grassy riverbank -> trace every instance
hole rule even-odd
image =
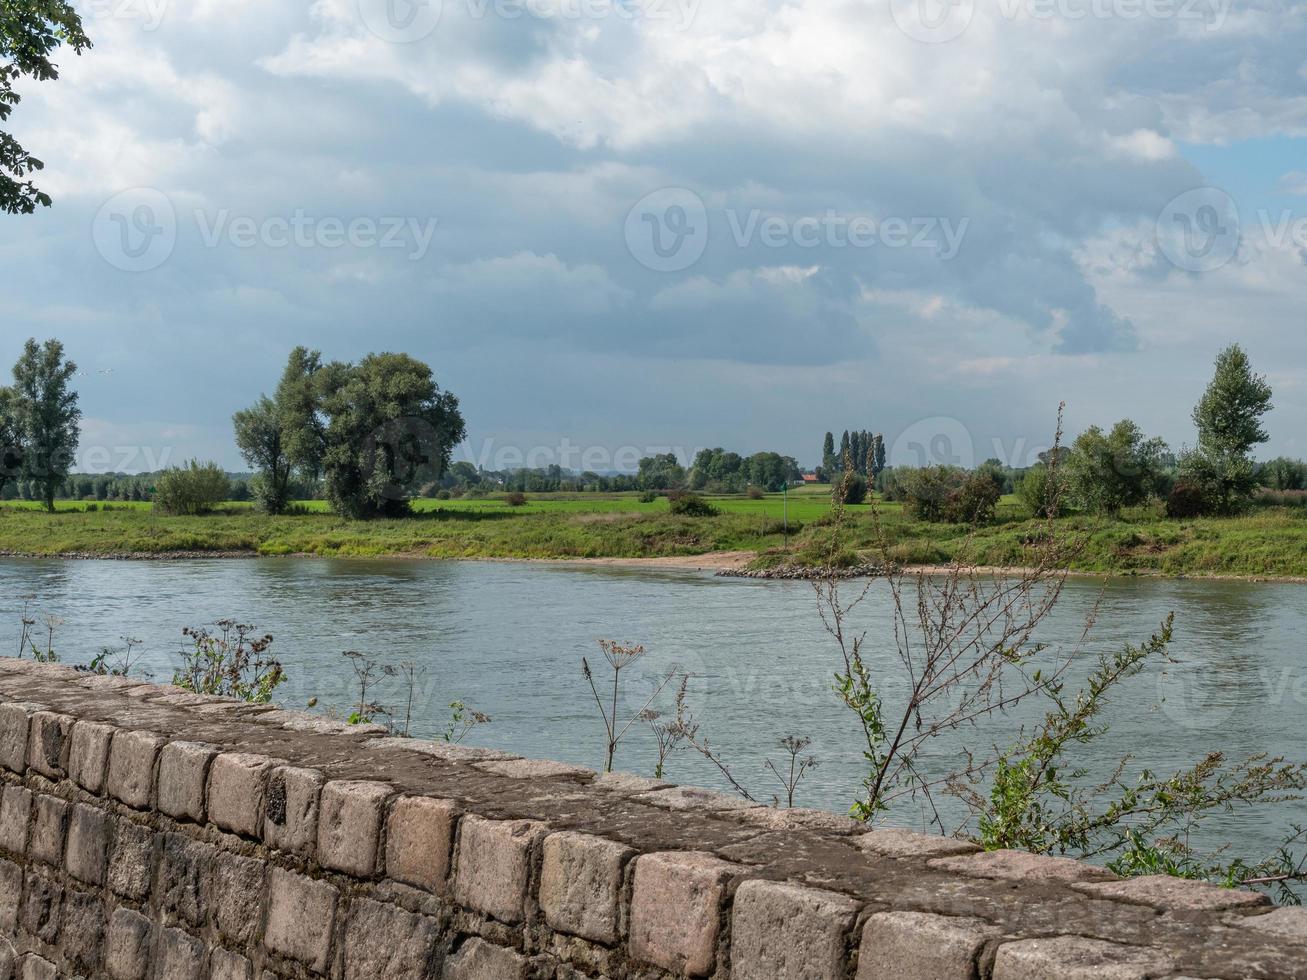
[[[31,555],[144,556],[177,553],[464,558],[663,558],[729,551],[759,552],[756,566],[810,562],[822,553],[824,530],[819,523],[829,510],[826,495],[795,493],[788,500],[789,536],[781,523],[786,507],[780,496],[712,498],[718,516],[694,519],[670,514],[665,499],[643,504],[635,495],[538,495],[517,508],[500,499],[419,501],[414,518],[363,523],[341,520],[317,503],[305,504],[306,512],[273,519],[238,503],[204,518],[158,516],[146,505],[117,504],[87,512],[86,504],[66,503],[53,516],[23,505],[0,507],[0,552]],[[1307,512],[1297,508],[1265,508],[1237,518],[1171,521],[1150,510],[1130,511],[1115,521],[1073,517],[1061,522],[1066,530],[1085,533],[1088,542],[1073,567],[1079,571],[1124,574],[1207,575],[1262,577],[1307,577]],[[908,519],[898,504],[879,504],[880,521],[893,559],[908,564],[941,564],[957,559],[984,565],[1021,564],[1025,545],[1042,526],[1025,518],[1015,499],[1004,499],[997,524],[975,531],[955,525],[932,525]],[[869,506],[851,508],[851,548],[864,551],[875,543]]]

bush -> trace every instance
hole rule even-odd
[[[443,500],[448,500],[452,499],[452,494],[450,490],[442,489],[436,493],[436,499]]]
[[[760,487],[750,485],[746,490],[746,496],[752,500],[760,500],[765,498],[765,491]]]
[[[641,493],[638,498],[641,503],[648,504],[656,502],[660,496],[656,491],[649,490]]]
[[[525,494],[520,492],[511,492],[505,496],[505,502],[512,507],[519,507],[524,506],[527,502],[527,498]]]
[[[1166,506],[1166,515],[1171,518],[1190,518],[1204,515],[1212,510],[1211,504],[1201,486],[1195,483],[1180,481],[1175,485],[1167,499]]]
[[[157,479],[154,506],[165,513],[176,515],[196,515],[210,512],[218,504],[228,499],[230,491],[230,481],[222,469],[215,463],[200,463],[194,459],[185,467],[168,469]]]
[[[1044,464],[1037,464],[1028,470],[1018,487],[1017,492],[1020,499],[1032,516],[1043,517],[1048,515],[1051,507],[1054,511],[1054,516],[1063,516],[1068,512],[1066,479],[1060,468],[1050,471]]]
[[[965,479],[963,471],[948,466],[933,466],[906,471],[901,476],[905,507],[910,516],[929,522],[942,522],[948,520],[945,511],[951,494],[962,486]]]
[[[998,502],[1002,491],[1000,480],[991,472],[978,471],[968,475],[961,486],[950,492],[945,501],[943,512],[945,521],[963,524],[986,524],[994,521]]]
[[[718,514],[718,510],[702,497],[693,493],[677,493],[669,496],[671,513],[682,516],[697,517],[706,517]]]
[[[868,488],[866,478],[858,474],[851,474],[840,477],[832,487],[832,499],[847,505],[855,505],[864,503],[867,498]]]

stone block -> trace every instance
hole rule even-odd
[[[42,710],[43,706],[19,702],[0,703],[0,765],[9,770],[21,775],[26,772],[28,753],[30,718],[36,711]]]
[[[118,908],[109,919],[104,956],[106,969],[112,980],[145,980],[149,970],[153,928],[149,919],[130,909]]]
[[[971,843],[940,835],[920,833],[904,829],[887,827],[876,829],[857,838],[856,845],[865,852],[900,859],[925,859],[978,853],[980,848]]]
[[[555,761],[524,759],[477,762],[473,767],[489,773],[516,779],[555,779],[565,777],[589,778],[596,775],[595,770],[588,768]]]
[[[526,980],[528,960],[515,951],[494,945],[478,938],[468,938],[446,962],[442,980]]]
[[[64,778],[69,735],[75,720],[70,716],[48,711],[40,711],[33,714],[29,723],[28,766],[51,780],[57,781]]]
[[[344,980],[373,980],[384,977],[388,980],[422,980],[433,975],[439,960],[439,931],[434,920],[390,905],[364,899],[352,902],[344,943]]]
[[[417,797],[405,797],[393,804],[387,822],[385,870],[388,877],[442,896],[446,895],[459,810],[449,801]]]
[[[20,976],[21,980],[59,980],[59,974],[55,964],[36,953],[29,953],[23,958]]]
[[[209,980],[254,980],[254,968],[250,960],[240,954],[221,948],[214,948],[210,955]]]
[[[6,944],[0,943],[0,980],[16,980],[20,964],[20,960],[18,954]]]
[[[0,858],[0,933],[12,936],[16,933],[23,888],[23,874],[21,866]]]
[[[64,858],[64,865],[69,874],[86,884],[99,885],[104,883],[107,866],[108,846],[108,817],[105,812],[95,807],[77,803],[72,809],[68,826],[67,843]]]
[[[141,731],[119,731],[113,736],[110,747],[110,761],[106,784],[108,793],[116,799],[136,809],[147,809],[151,801],[155,763],[159,751],[165,740],[153,733]]]
[[[53,944],[58,934],[62,919],[63,889],[59,884],[29,870],[25,876],[24,897],[21,907],[20,920],[23,929],[45,942]]]
[[[721,914],[730,879],[745,869],[702,852],[667,852],[647,854],[636,859],[630,924],[630,951],[635,958],[687,976],[708,976],[715,966]]]
[[[366,879],[377,873],[381,829],[383,824],[385,802],[392,792],[391,786],[383,783],[356,781],[334,781],[326,784],[322,791],[318,827],[317,860],[321,866]]]
[[[309,856],[316,844],[320,795],[325,779],[322,773],[314,770],[287,766],[273,768],[268,776],[266,794],[266,810],[263,825],[263,839],[269,846],[303,856]]]
[[[208,781],[208,816],[210,821],[223,830],[249,837],[258,837],[264,809],[266,775],[274,764],[266,756],[240,753],[225,753],[215,757],[210,766]]]
[[[60,941],[61,952],[74,968],[77,976],[94,976],[99,972],[105,929],[105,908],[97,895],[70,890],[65,893]]]
[[[112,829],[113,841],[109,859],[108,884],[115,893],[123,897],[138,901],[143,900],[150,892],[156,842],[156,837],[150,829],[118,817]]]
[[[736,892],[731,920],[731,976],[736,980],[844,980],[847,970],[847,937],[853,928],[860,905],[850,898],[836,893],[781,882],[745,881]]]
[[[653,806],[675,812],[700,812],[709,813],[724,812],[757,808],[759,804],[734,796],[696,787],[676,786],[671,788],[637,795],[632,798]]]
[[[195,980],[203,975],[206,957],[206,948],[203,942],[179,929],[163,928],[159,936],[154,980]]]
[[[609,945],[616,945],[620,939],[621,913],[620,903],[624,870],[636,853],[626,846],[586,834],[564,832],[551,835],[544,840],[539,901],[548,925],[553,929]]]
[[[28,848],[29,857],[53,866],[62,866],[69,805],[65,800],[39,793],[34,800]]]
[[[460,825],[454,889],[455,902],[510,924],[523,922],[531,868],[532,850],[547,833],[545,825],[531,821],[494,821],[475,816],[465,816]]]
[[[980,853],[934,859],[928,862],[930,867],[956,874],[1018,882],[1059,881],[1068,883],[1116,880],[1116,876],[1105,869],[1068,858],[1047,856],[1012,850],[997,850]]]
[[[205,819],[205,791],[209,765],[217,753],[212,747],[196,742],[176,741],[164,745],[160,751],[157,784],[157,807],[163,814],[203,824]]]
[[[1307,908],[1298,907],[1282,907],[1262,915],[1258,915],[1231,917],[1230,924],[1237,928],[1247,928],[1264,934],[1307,943]]]
[[[10,785],[5,785],[0,800],[0,850],[13,856],[21,858],[25,856],[26,852],[32,805],[32,792],[23,787]]]
[[[325,883],[273,867],[269,874],[269,905],[264,944],[272,952],[298,961],[317,973],[325,973],[331,960],[331,943],[339,894],[335,888]]]
[[[200,929],[207,924],[208,910],[208,884],[211,878],[217,852],[213,846],[176,834],[163,834],[155,898],[164,924],[184,923]]]
[[[68,769],[70,778],[88,792],[98,795],[104,791],[110,759],[110,746],[115,730],[111,725],[79,720],[73,727],[70,739]]]
[[[214,924],[224,938],[238,945],[244,945],[253,941],[260,921],[265,875],[265,863],[261,860],[218,852],[213,867],[211,913]]]
[[[986,943],[1000,935],[1001,931],[980,919],[939,915],[919,912],[885,912],[870,916],[863,929],[860,947],[857,980],[879,980],[885,976],[906,980],[978,980],[980,954]]]
[[[1239,908],[1251,908],[1270,904],[1269,897],[1260,893],[1223,887],[1205,882],[1189,881],[1166,875],[1138,877],[1120,881],[1074,886],[1080,891],[1098,898],[1111,899],[1145,905],[1166,911],[1215,911]]]
[[[1077,936],[1062,936],[1046,939],[1035,939],[1004,943],[997,952],[992,976],[993,980],[1045,980],[1055,976],[1060,980],[1145,980],[1149,977],[1169,973],[1174,966],[1169,958],[1157,951]]]

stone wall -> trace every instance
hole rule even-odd
[[[708,977],[742,980],[953,978],[1307,977],[1307,912],[1272,908],[1254,895],[1162,878],[1121,881],[1090,865],[1007,852],[979,853],[965,843],[888,829],[872,831],[834,814],[755,807],[714,793],[475,749],[397,739],[297,712],[255,706],[23,661],[0,660],[0,936],[0,977],[214,978],[447,978],[451,980]]]

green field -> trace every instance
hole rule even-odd
[[[41,512],[35,505],[17,502],[0,505],[0,552],[31,555],[145,555],[187,552],[448,558],[629,558],[689,556],[716,551],[757,551],[757,566],[815,563],[824,554],[829,532],[820,523],[829,512],[829,498],[822,488],[791,493],[789,498],[710,497],[719,514],[705,519],[673,516],[665,499],[643,504],[635,494],[540,494],[517,508],[498,498],[416,501],[414,517],[360,523],[339,519],[320,502],[302,503],[303,513],[279,517],[263,516],[247,504],[230,504],[217,513],[199,518],[156,515],[148,504],[60,503],[54,516]],[[1115,521],[1072,516],[1058,523],[1066,531],[1083,535],[1088,542],[1071,567],[1082,571],[1139,574],[1307,577],[1307,512],[1300,508],[1261,508],[1241,517],[1171,521],[1149,508],[1127,513]],[[1027,543],[1043,526],[1026,518],[1015,498],[1003,498],[997,524],[976,530],[954,525],[928,524],[909,519],[898,504],[877,503],[878,524],[890,557],[906,564],[936,564],[959,560],[985,565],[1013,565],[1028,560]],[[869,504],[850,508],[850,551],[869,558],[877,540]],[[782,518],[788,512],[790,534],[785,534]]]

